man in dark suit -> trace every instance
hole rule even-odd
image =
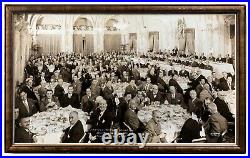
[[[169,103],[170,104],[174,104],[174,105],[178,104],[182,106],[183,108],[187,109],[187,108],[182,95],[176,92],[176,90],[174,86],[170,86],[170,93],[167,93],[167,99]]]
[[[151,103],[158,101],[162,104],[164,103],[165,99],[165,95],[161,92],[159,91],[159,87],[157,85],[153,85],[153,90],[148,92],[147,95],[148,98],[150,99]]]
[[[17,102],[17,106],[19,109],[19,116],[20,118],[25,117],[29,117],[36,113],[38,110],[36,106],[36,104],[37,102],[29,98],[27,98],[27,96],[26,92],[22,91],[19,93],[20,97],[20,101]]]
[[[182,65],[181,70],[179,72],[179,76],[187,78],[189,77],[189,72],[185,69],[185,65]]]
[[[197,117],[200,118],[201,118],[201,117],[203,114],[204,110],[204,106],[202,101],[198,98],[197,99],[197,94],[195,90],[191,90],[190,93],[190,95],[191,99],[189,99],[188,106],[188,112],[192,114],[192,113],[196,113]]]
[[[31,78],[27,78],[29,79],[26,79],[26,86],[23,87],[22,91],[23,91],[27,94],[27,98],[34,99],[32,100],[38,101],[38,99],[35,94],[33,90],[33,80]]]
[[[58,99],[61,105],[62,103],[63,105],[62,100],[63,99],[65,92],[63,86],[62,88],[63,84],[63,79],[59,79],[58,82],[58,83],[54,90],[54,94]]]
[[[222,142],[222,138],[223,134],[227,131],[228,126],[227,124],[227,120],[218,112],[217,107],[212,101],[210,98],[206,98],[208,99],[205,99],[205,104],[207,105],[208,109],[211,113],[211,114],[208,119],[203,125],[206,133],[207,141],[209,143],[220,143]]]
[[[118,106],[117,113],[117,119],[119,123],[121,129],[122,128],[123,130],[124,126],[124,123],[123,125],[125,113],[129,108],[129,103],[132,98],[132,95],[130,93],[126,93],[125,92],[124,97],[119,98],[119,102],[120,102]]]
[[[174,86],[176,89],[178,93],[183,94],[183,89],[182,89],[177,81],[178,76],[176,74],[174,75],[173,75],[171,79],[169,81],[169,86]]]
[[[181,140],[177,141],[180,143],[192,143],[192,140],[201,138],[200,133],[202,129],[202,128],[201,124],[199,124],[197,115],[194,113],[192,113],[192,118],[187,119],[181,129],[180,135],[178,136]]]
[[[175,74],[179,75],[178,74],[178,73],[174,68],[172,65],[170,72],[169,70],[168,72],[168,76],[173,76]]]
[[[91,135],[91,139],[90,139],[92,143],[102,143],[102,135],[107,132],[109,132],[109,130],[114,122],[115,118],[115,116],[114,112],[107,109],[107,101],[102,98],[98,101],[98,105],[97,107],[93,112],[90,117],[90,118],[87,122],[87,124],[91,125],[91,129],[89,131]]]
[[[108,81],[106,85],[106,86],[103,91],[103,95],[104,99],[108,100],[113,99],[114,96],[113,95],[114,90],[112,86],[112,82],[110,81]]]
[[[205,83],[205,79],[202,78],[199,82],[199,83],[196,87],[195,89],[198,97],[199,97],[201,92],[204,88]]]
[[[166,136],[163,132],[162,132],[160,123],[161,117],[162,115],[160,111],[156,110],[155,109],[152,113],[152,119],[149,120],[146,126],[146,133],[149,133],[149,136],[147,142],[150,143],[166,143],[165,135]]]
[[[223,71],[225,72],[222,72],[222,76],[224,77],[220,78],[220,83],[227,82],[227,78],[228,76],[227,72]]]
[[[30,118],[28,117],[24,117],[20,119],[19,127],[15,129],[14,139],[15,143],[33,143],[37,142],[37,140],[36,136],[32,133],[31,132],[29,129],[30,122]]]
[[[60,106],[60,105],[59,101],[57,97],[53,96],[53,92],[50,88],[48,91],[47,89],[46,96],[46,97],[41,100],[40,105],[40,109],[41,113],[43,111],[49,110],[47,109],[52,109],[59,108]]]
[[[223,117],[227,119],[228,122],[234,122],[235,118],[234,120],[233,114],[230,111],[227,104],[224,99],[224,96],[219,92],[215,92],[214,94],[214,98],[215,98],[213,102],[216,104],[218,111]]]
[[[131,77],[129,76],[128,72],[124,71],[123,72],[123,76],[122,74],[121,81],[124,82],[128,82],[126,83],[130,82]]]
[[[146,82],[141,84],[142,85],[139,85],[138,89],[141,91],[145,91],[146,93],[152,90],[153,85],[152,85],[150,77],[147,77],[146,80]]]
[[[159,75],[157,79],[157,83],[159,88],[159,92],[160,91],[164,93],[169,90],[169,86],[163,79],[164,75],[163,77],[163,72],[161,71],[160,70]]]
[[[221,82],[219,85],[221,91],[223,91],[234,90],[235,88],[235,84],[236,83],[232,82],[232,78],[233,77],[229,76],[228,75],[227,80],[226,82]]]
[[[130,84],[126,87],[125,92],[126,93],[130,93],[132,96],[133,99],[136,95],[137,93],[137,87],[135,83],[135,81],[133,78],[130,82]]]
[[[73,86],[70,85],[68,88],[68,93],[64,95],[63,100],[62,98],[62,103],[61,107],[66,107],[70,105],[74,108],[76,108],[80,109],[80,104],[78,94],[72,92],[75,90],[73,90]]]
[[[137,134],[139,133],[143,133],[145,130],[145,128],[143,124],[139,119],[135,111],[137,106],[136,102],[135,100],[131,100],[129,104],[129,108],[125,113],[125,123],[130,130]]]
[[[72,111],[69,115],[70,128],[69,126],[68,128],[64,130],[64,134],[61,141],[63,142],[61,143],[79,143],[81,139],[82,139],[84,135],[84,131],[83,126],[81,122],[78,117],[78,112],[74,111]]]
[[[88,112],[89,113],[95,109],[95,104],[94,99],[92,95],[91,91],[88,87],[88,89],[86,89],[86,95],[83,96],[81,102],[82,109],[84,112]]]

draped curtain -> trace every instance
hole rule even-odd
[[[185,29],[185,39],[186,37],[185,44],[185,51],[192,52],[192,54],[195,50],[195,29]]]
[[[150,51],[158,51],[159,49],[159,32],[149,32],[149,47]]]
[[[38,45],[42,48],[41,49],[42,54],[47,55],[51,55],[56,54],[61,52],[61,35],[59,34],[39,34],[37,37],[37,41]]]
[[[137,48],[137,34],[135,33],[130,33],[129,36],[129,46],[130,50],[136,50]]]
[[[83,39],[84,39],[82,35],[83,34],[73,34],[73,51],[78,54],[83,54],[84,53],[83,46]]]
[[[120,51],[121,43],[121,34],[105,34],[104,37],[104,49],[107,50],[113,50]]]
[[[84,51],[88,53],[86,54],[90,54],[94,52],[94,39],[93,34],[86,34],[85,39],[85,44]]]

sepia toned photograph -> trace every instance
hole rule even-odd
[[[246,134],[245,71],[238,71],[245,67],[245,6],[221,6],[216,9],[212,6],[203,6],[202,11],[195,6],[119,6],[72,6],[64,8],[66,6],[34,5],[11,5],[6,7],[6,23],[5,27],[6,35],[6,90],[5,135],[6,151],[11,152],[88,152],[137,153],[141,151],[146,153],[165,152],[177,153],[178,149],[185,148],[181,153],[200,152],[201,147],[206,153],[218,150],[222,153],[244,153]],[[176,8],[182,7],[183,13]]]

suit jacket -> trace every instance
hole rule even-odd
[[[76,108],[80,109],[80,104],[78,94],[74,93],[73,93],[70,99],[68,96],[68,94],[65,94],[62,100],[62,104],[61,107],[68,107],[66,106],[70,105],[74,108]]]
[[[193,138],[194,139],[197,139],[201,137],[200,135],[200,131],[202,130],[201,126],[197,121],[192,119],[193,118],[189,118],[184,124],[182,128],[179,136],[181,139],[181,143],[192,143]]]
[[[19,118],[25,117],[29,117],[36,113],[38,110],[36,107],[36,101],[33,100],[28,98],[27,100],[29,108],[29,112],[27,109],[24,103],[20,100],[17,102],[17,106],[19,109]]]
[[[176,89],[178,93],[183,94],[183,89],[182,89],[177,81],[173,79],[170,79],[169,82],[169,86],[174,86]]]
[[[157,81],[159,89],[159,91],[164,92],[168,91],[169,89],[169,87],[166,83],[162,78],[158,77]]]
[[[130,109],[128,109],[125,114],[125,122],[133,131],[137,131],[140,125],[140,122],[138,117],[136,113]]]
[[[170,105],[171,104],[175,104],[173,105],[180,104],[183,108],[187,108],[182,95],[178,93],[175,94],[175,98],[172,98],[172,94],[171,93],[167,93],[167,99]]]
[[[218,134],[220,135],[228,128],[227,121],[223,116],[218,113],[214,113],[216,114],[212,114],[209,118],[207,122],[205,123],[204,128],[207,134],[207,139],[208,143],[217,143],[219,136],[214,136],[214,134]]]
[[[74,93],[78,94],[79,96],[81,92],[81,86],[82,86],[80,81],[75,81],[77,82],[73,82],[72,84],[74,91]]]
[[[93,112],[90,117],[90,118],[87,122],[87,124],[91,124],[93,130],[94,129],[110,129],[113,121],[115,120],[115,116],[114,112],[110,111],[106,109],[101,116],[101,110],[97,107]],[[92,131],[92,134],[96,134],[94,133],[99,131]]]
[[[179,76],[184,77],[189,77],[189,72],[186,70],[180,70],[179,72]]]
[[[23,89],[23,91],[27,93],[27,98],[29,98],[34,100],[38,100],[33,90],[33,88],[29,88],[28,86],[24,86]]]
[[[165,96],[164,93],[163,93],[159,91],[158,92],[154,97],[154,95],[152,91],[150,91],[147,93],[147,97],[150,99],[151,103],[157,101],[158,101],[162,104],[163,104],[165,100]]]
[[[129,76],[125,77],[123,75],[121,78],[121,82],[128,82],[128,84],[131,80],[131,77]]]
[[[227,119],[227,121],[232,122],[234,121],[234,117],[233,119],[232,114],[229,109],[228,106],[224,100],[222,100],[218,97],[216,98],[215,98],[214,102],[217,106],[218,111],[223,117]]]
[[[83,126],[80,120],[78,120],[73,126],[70,130],[70,127],[68,127],[68,128],[64,130],[64,135],[62,139],[62,143],[79,143],[79,142],[84,135],[84,131]]]
[[[162,133],[161,130],[161,125],[156,123],[153,119],[150,119],[147,124],[146,127],[146,132],[149,133],[149,137],[148,138],[147,143],[165,143],[166,141],[166,139],[165,138],[161,138],[158,136]]]
[[[88,97],[89,96],[85,95],[82,97],[81,103],[82,107],[82,109],[84,112],[88,112],[89,113],[95,109],[95,105],[94,98],[92,96]]]
[[[202,101],[198,98],[197,97],[194,101],[190,99],[189,98],[188,106],[188,110],[190,113],[194,112],[197,116],[199,119],[203,114],[204,110],[204,106]]]
[[[40,112],[45,111],[49,108],[45,107],[48,105],[46,104],[49,104],[48,98],[46,97],[42,99],[40,103]],[[60,107],[60,103],[57,97],[53,96],[51,100],[52,102],[56,102],[54,103],[59,107]]]
[[[33,138],[34,134],[22,127],[19,127],[15,129],[15,135],[14,139],[15,143],[34,143],[34,142]]]
[[[219,85],[221,91],[226,91],[230,90],[229,86],[227,82],[221,82]],[[233,81],[231,84],[231,90],[234,90],[235,88],[235,84]]]
[[[133,79],[137,82],[139,79],[140,81],[140,72],[138,70],[134,69],[132,71],[132,75]]]
[[[65,94],[64,88],[59,85],[57,85],[54,90],[54,94],[57,98],[58,97],[59,100],[62,105],[62,102],[60,101],[64,96],[64,92]]]

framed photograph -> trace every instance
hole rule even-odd
[[[164,4],[152,5],[107,5],[27,4],[5,4],[5,40],[5,79],[4,144],[6,153],[115,153],[187,154],[209,154],[213,153],[226,154],[246,154],[246,149],[246,24],[246,8],[245,4],[168,5]]]

